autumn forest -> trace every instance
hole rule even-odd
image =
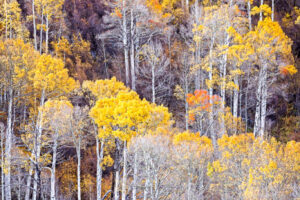
[[[300,73],[300,0],[0,0],[0,200],[212,200],[300,200]]]

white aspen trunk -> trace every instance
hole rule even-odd
[[[195,20],[197,27],[199,24],[200,13],[199,10],[199,0],[195,0],[194,6],[195,8]],[[196,72],[195,77],[195,89],[198,90],[201,88],[200,74],[201,74],[200,70],[199,68]],[[201,64],[199,63],[200,57],[200,43],[198,44],[196,44],[195,57],[195,61],[196,65]],[[196,34],[198,34],[197,32]]]
[[[131,26],[131,42],[130,40],[131,46],[130,54],[131,70],[131,84],[132,90],[136,91],[136,85],[135,68],[135,53],[134,36],[134,22],[133,9],[131,6],[130,10],[130,14],[131,18],[130,22]]]
[[[152,63],[151,68],[152,78],[151,76],[152,80],[152,103],[155,103],[156,99],[155,98],[156,94],[155,87],[155,67]]]
[[[122,185],[122,200],[126,200],[126,190],[127,174],[127,144],[125,140],[124,144],[123,155],[123,170]]]
[[[274,20],[275,6],[275,4],[274,0],[272,0],[272,15],[271,16],[273,22]]]
[[[4,193],[5,189],[4,176],[4,150],[3,146],[4,136],[5,135],[4,130],[5,130],[3,125],[3,128],[1,130],[1,199],[4,200],[5,196],[5,191]]]
[[[37,198],[37,194],[38,182],[40,182],[40,178],[38,172],[38,168],[40,156],[41,150],[41,144],[42,128],[42,113],[43,112],[39,111],[37,121],[36,133],[35,144],[35,161],[36,169],[34,175],[34,180],[33,191],[32,200],[36,200]],[[43,89],[42,92],[41,97],[40,106],[41,108],[44,104],[45,98],[45,89]]]
[[[251,4],[250,0],[248,0],[248,4],[247,9],[248,17],[249,29],[251,32],[252,28],[252,24],[251,9]]]
[[[214,131],[213,118],[213,112],[214,112],[213,108],[212,108],[209,115],[210,133],[212,140],[213,145],[215,148],[217,144],[216,141],[216,135]],[[213,48],[214,42],[214,34],[211,39],[211,41],[209,53],[209,59],[210,57],[209,66],[209,80],[212,81],[213,72],[212,55]],[[214,96],[213,95],[213,88],[212,85],[209,89],[209,93],[210,97]],[[211,97],[210,100],[210,104],[213,105],[212,99]]]
[[[44,16],[43,14],[44,10],[44,7],[42,7],[42,16],[41,20],[40,35],[40,54],[42,54],[42,52],[43,46],[42,48],[43,42],[42,44],[43,40],[43,28],[44,18],[43,20]]]
[[[80,200],[81,200],[81,175],[80,171],[81,165],[81,140],[80,136],[78,140],[77,153],[77,199]]]
[[[255,117],[254,128],[254,135],[257,136],[258,136],[258,134],[260,129],[261,121],[260,123],[261,117],[261,103],[262,87],[262,80],[263,76],[262,78],[263,73],[262,71],[264,70],[260,69],[259,75],[258,86],[256,93],[256,100],[257,98],[256,107]]]
[[[188,182],[187,195],[187,200],[191,200],[191,180],[190,173],[188,173]]]
[[[102,197],[101,193],[102,187],[101,189],[102,175],[102,169],[101,165],[103,158],[103,154],[104,142],[102,138],[101,141],[101,147],[100,147],[101,149],[99,150],[99,139],[97,135],[96,136],[96,143],[97,159],[97,179],[96,177],[97,181],[97,200],[101,200],[101,195]]]
[[[5,199],[7,200],[11,200],[11,156],[12,136],[12,113],[13,99],[13,95],[12,80],[10,81],[9,96],[9,101],[7,113],[8,113],[7,118],[6,138],[5,145],[5,163],[4,168],[6,171],[5,176],[4,174],[5,180]]]
[[[33,23],[33,29],[34,43],[35,50],[37,50],[37,36],[36,31],[37,33],[36,28],[35,13],[35,0],[32,0],[32,9]]]
[[[6,1],[8,0],[4,0],[4,4],[5,14],[5,39],[9,38],[8,37],[8,30],[7,21],[8,17],[6,16],[8,16],[7,9],[7,2]]]
[[[33,168],[32,164],[30,165],[29,174],[26,181],[26,189],[25,196],[25,200],[29,200],[30,194],[31,181],[33,172],[33,171],[32,167]]]
[[[262,87],[261,104],[261,117],[260,124],[261,122],[259,134],[260,137],[264,137],[265,133],[266,113],[267,115],[267,88],[268,90],[267,83],[267,65],[266,63],[263,67],[263,74]]]
[[[263,12],[261,7],[260,10],[260,19],[258,20],[262,21],[263,19]],[[264,4],[264,0],[261,0],[260,5],[261,6]]]
[[[45,44],[46,42],[45,47],[45,53],[48,54],[48,49],[49,35],[49,21],[48,17],[49,18],[47,13],[46,18],[46,35]]]
[[[55,200],[56,199],[55,194],[55,175],[56,167],[57,151],[57,147],[58,133],[54,133],[56,134],[54,141],[53,147],[52,148],[53,152],[52,161],[51,178],[51,195],[50,193],[51,200]]]
[[[136,200],[137,188],[137,158],[138,154],[137,150],[135,150],[134,155],[134,162],[133,177],[132,196],[132,200]]]
[[[233,100],[233,115],[236,119],[238,116],[238,103],[239,91],[238,89],[234,89]],[[234,79],[234,83],[239,87],[238,77],[235,76]],[[237,132],[237,126],[236,121],[234,121],[234,126],[235,124],[234,130],[235,135]]]
[[[122,18],[123,26],[122,24],[123,34],[122,32],[123,40],[124,56],[125,62],[125,78],[126,86],[129,86],[129,63],[128,50],[128,46],[127,29],[126,11],[126,0],[122,0],[123,7],[122,10]]]
[[[115,173],[115,181],[114,196],[114,200],[119,200],[119,181],[120,177],[119,172],[119,168]]]
[[[187,100],[188,89],[188,85],[187,74],[185,76],[185,89],[184,94],[185,92],[184,96],[185,100],[184,98],[185,104],[185,128],[187,132],[188,129],[188,122],[189,118],[188,116],[189,112],[188,114],[189,106]]]

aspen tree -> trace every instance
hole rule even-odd
[[[33,86],[33,90],[35,94],[39,99],[40,107],[43,107],[46,99],[51,97],[55,97],[60,95],[69,93],[77,87],[76,83],[73,79],[68,76],[68,70],[64,68],[63,60],[58,59],[54,58],[49,55],[43,55],[35,60],[35,68],[29,73],[30,81],[32,81]],[[40,140],[43,133],[43,125],[42,127],[43,114],[40,110],[37,115],[36,128],[36,138],[34,150],[35,154],[34,156],[36,171],[35,169],[34,180],[33,200],[37,199],[37,194],[41,195],[37,191],[40,180],[38,173],[40,169],[39,163],[39,159],[41,154],[41,144]]]
[[[42,122],[45,132],[49,132],[51,140],[52,145],[52,149],[51,184],[51,192],[50,196],[51,200],[56,200],[56,190],[55,192],[56,184],[56,168],[58,156],[57,154],[60,147],[66,141],[62,141],[67,138],[66,137],[68,131],[73,110],[73,106],[70,102],[65,99],[61,98],[61,100],[48,100],[40,109],[44,110],[39,112],[43,113]]]
[[[129,90],[122,82],[117,81],[115,77],[113,77],[110,81],[109,79],[103,80],[98,80],[94,82],[88,81],[83,82],[82,88],[91,92],[93,97],[93,98],[91,103],[93,107],[98,99],[99,100],[106,98],[115,98],[118,94],[119,92],[124,91],[126,91],[125,92]],[[102,169],[101,165],[102,165],[104,153],[104,143],[106,139],[107,138],[100,135],[99,134],[96,125],[94,125],[94,134],[96,141],[97,166],[97,176],[96,180],[97,188],[97,199],[101,199],[102,197],[101,193]]]
[[[280,26],[277,22],[272,22],[268,16],[265,20],[259,22],[255,30],[252,31],[247,34],[247,41],[251,46],[257,58],[257,63],[260,67],[259,69],[258,82],[258,86],[256,94],[257,98],[256,110],[255,117],[254,132],[255,136],[259,136],[263,137],[265,133],[265,126],[267,114],[267,98],[268,90],[270,83],[270,74],[277,71],[284,66],[279,67],[279,63],[288,63],[287,59],[291,58],[291,41],[285,34],[282,30]],[[287,64],[286,66],[290,74],[294,74],[296,72],[294,67]],[[281,60],[276,59],[276,55],[281,55]]]

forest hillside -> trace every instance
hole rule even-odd
[[[0,192],[1,200],[148,200],[300,200],[300,74],[300,0],[0,0]]]

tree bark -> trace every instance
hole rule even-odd
[[[32,0],[32,9],[33,23],[33,29],[34,43],[35,50],[37,50],[37,36],[36,31],[37,33],[36,28],[35,13],[35,0]]]
[[[5,174],[5,199],[7,200],[11,200],[11,156],[12,136],[12,113],[13,99],[13,95],[12,80],[10,80],[9,97],[9,101],[7,113],[8,113],[7,118],[6,138],[5,145],[5,164],[4,168],[8,171]]]
[[[80,136],[78,140],[77,153],[77,199],[80,200],[81,200],[81,175],[80,171],[81,165],[81,140]]]
[[[4,0],[4,4],[5,14],[5,39],[9,38],[8,37],[8,31],[7,20],[8,16],[7,18],[8,15],[7,10],[7,0]]]
[[[122,185],[122,200],[126,200],[126,190],[127,174],[127,144],[125,140],[123,150],[123,170]]]
[[[266,113],[267,115],[267,88],[268,90],[267,83],[267,65],[266,63],[263,67],[263,76],[262,85],[261,106],[261,117],[260,124],[261,122],[260,129],[259,133],[260,137],[264,137],[265,133]]]
[[[29,174],[26,181],[26,189],[25,196],[25,200],[29,200],[30,194],[31,188],[30,190],[31,184],[31,182],[33,171],[32,167],[33,168],[32,164],[30,165]]]
[[[35,163],[36,169],[34,175],[33,196],[32,194],[32,200],[37,200],[38,186],[40,187],[40,183],[39,185],[40,179],[40,175],[39,162],[41,151],[41,145],[42,127],[42,113],[43,112],[39,111],[37,120],[36,124],[37,124],[36,130],[35,143]],[[40,103],[40,107],[43,107],[45,99],[45,89],[42,90],[42,91]]]
[[[49,17],[47,13],[46,18],[46,35],[45,44],[46,42],[45,47],[45,53],[48,54],[48,49],[49,35],[49,18],[48,20]]]
[[[103,158],[103,154],[104,142],[102,138],[101,141],[101,146],[99,151],[99,139],[97,135],[96,136],[96,143],[97,159],[97,200],[101,200],[101,195],[102,197],[101,193],[102,187],[101,189],[102,175],[102,169],[101,165]]]
[[[55,136],[54,141],[54,143],[52,148],[53,152],[52,161],[51,178],[51,195],[50,193],[51,200],[55,200],[56,198],[55,193],[56,195],[55,190],[55,176],[56,166],[57,152],[58,134],[56,131],[54,138]]]
[[[4,149],[3,145],[5,132],[4,134],[5,129],[3,124],[3,127],[1,129],[1,199],[4,200],[5,196],[5,190],[4,175]]]
[[[156,94],[154,93],[156,92],[155,89],[155,67],[152,63],[151,67],[151,71],[152,75],[151,79],[152,91],[152,103],[155,103],[156,99],[155,98]]]
[[[129,86],[129,63],[128,50],[128,46],[127,29],[126,11],[126,0],[122,0],[123,7],[122,10],[122,25],[123,33],[122,31],[123,41],[124,54],[125,64],[125,78],[126,86]]]
[[[260,16],[259,20],[262,21],[263,19],[263,12],[261,7],[260,9]],[[261,0],[260,5],[261,6],[264,4],[264,0]]]
[[[43,20],[44,16],[43,14],[44,10],[44,7],[42,7],[42,16],[41,20],[40,35],[40,54],[42,54],[42,52],[43,46],[42,48],[43,42],[43,28],[44,18]]]
[[[131,70],[131,84],[132,90],[136,91],[136,85],[135,68],[135,51],[134,36],[135,32],[134,34],[134,22],[133,9],[131,6],[130,10],[130,14],[131,18],[130,22],[131,26],[131,35],[130,39],[131,39],[130,43],[131,47],[130,54]]]
[[[133,184],[132,182],[133,186],[131,187],[133,187],[132,192],[132,200],[136,200],[137,188],[137,158],[138,154],[137,150],[135,150],[134,155],[134,162],[133,177]]]

